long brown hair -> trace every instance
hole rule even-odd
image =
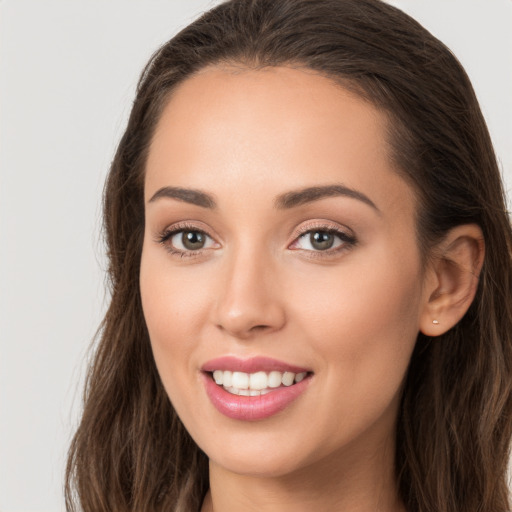
[[[468,76],[450,51],[419,24],[399,10],[378,0],[232,0],[213,8],[156,51],[141,76],[129,121],[111,166],[104,193],[104,228],[108,250],[111,300],[87,379],[82,420],[70,448],[67,470],[66,499],[68,510],[103,511],[197,511],[208,488],[208,462],[179,420],[163,388],[154,363],[139,294],[139,270],[144,227],[143,176],[148,147],[162,109],[176,85],[208,65],[235,63],[249,68],[292,65],[312,69],[353,90],[388,114],[390,143],[396,170],[414,187],[418,201],[417,228],[419,245],[427,259],[430,250],[453,226],[476,222],[484,233],[486,255],[475,300],[459,324],[437,339],[419,334],[405,382],[396,435],[396,477],[401,498],[409,512],[509,511],[506,471],[512,428],[512,235],[500,174],[488,132]]]

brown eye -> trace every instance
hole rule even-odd
[[[341,230],[329,227],[318,227],[303,232],[295,241],[290,248],[293,249],[299,249],[306,251],[320,253],[324,252],[330,255],[337,254],[342,250],[355,246],[357,242],[356,237]]]
[[[197,231],[183,231],[181,237],[181,242],[184,248],[188,250],[198,250],[203,248],[205,244],[206,240],[205,234],[201,232]]]
[[[199,255],[203,249],[208,249],[218,247],[218,244],[206,233],[197,229],[178,229],[174,230],[168,231],[158,237],[158,242],[162,244],[171,254],[178,254],[182,256],[187,256]]]
[[[325,250],[329,249],[333,246],[335,239],[335,235],[331,233],[324,231],[315,231],[310,233],[309,237],[310,239],[310,243],[313,248],[317,250]]]

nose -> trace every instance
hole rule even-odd
[[[224,272],[222,272],[220,289],[214,309],[214,321],[218,329],[238,339],[250,339],[259,333],[270,333],[280,330],[286,323],[283,292],[276,266],[267,258],[262,257],[261,253],[246,251],[246,253],[233,254],[225,263]]]

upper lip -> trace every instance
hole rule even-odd
[[[258,371],[263,371],[267,372],[274,371],[299,373],[310,372],[310,370],[275,359],[262,356],[258,356],[245,359],[241,359],[233,356],[224,356],[207,361],[200,369],[205,372],[212,372],[216,370],[229,371],[235,371],[249,373],[254,373]]]

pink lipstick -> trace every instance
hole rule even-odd
[[[226,356],[209,361],[202,367],[204,383],[207,395],[218,411],[230,418],[245,421],[255,421],[264,419],[274,415],[283,410],[300,396],[307,388],[311,380],[312,372],[308,369],[266,357],[255,357],[248,359],[241,359],[231,356]]]

